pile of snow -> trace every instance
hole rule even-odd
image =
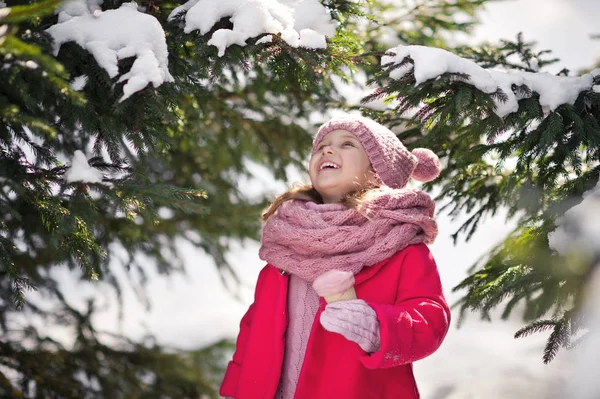
[[[600,253],[600,180],[597,185],[592,189],[583,194],[583,201],[579,204],[569,209],[557,222],[558,227],[548,235],[549,246],[560,254],[565,255],[569,252],[573,251],[591,254]]]
[[[59,4],[55,11],[56,14],[58,14],[58,22],[60,23],[64,22],[73,18],[87,15],[92,14],[98,14],[98,12],[102,12],[101,6],[104,0],[67,0]]]
[[[74,91],[80,91],[84,89],[87,84],[89,78],[85,75],[81,75],[74,78],[70,85]]]
[[[95,183],[101,183],[102,181],[103,175],[101,171],[95,168],[90,166],[85,155],[82,151],[78,150],[74,152],[74,156],[71,162],[71,167],[65,172],[65,178],[68,183],[76,182]]]
[[[136,2],[124,3],[119,9],[102,11],[100,7],[102,0],[72,0],[64,3],[56,10],[59,16],[57,24],[50,27],[47,31],[54,39],[54,52],[56,56],[63,43],[73,41],[91,53],[99,65],[106,70],[111,78],[118,76],[118,60],[135,56],[136,58],[130,70],[119,78],[119,82],[127,81],[123,88],[123,95],[119,101],[124,101],[134,93],[143,89],[150,83],[157,87],[163,83],[174,81],[168,69],[168,51],[164,32],[158,20],[150,15],[138,12]]]
[[[189,33],[198,29],[202,35],[207,34],[220,19],[229,17],[233,25],[233,29],[219,29],[214,32],[208,44],[217,47],[219,56],[223,56],[227,47],[233,44],[244,46],[247,40],[263,34],[281,34],[282,39],[292,46],[316,49],[326,49],[326,38],[335,36],[337,24],[331,17],[327,9],[317,0],[191,0],[186,3],[174,9],[168,18],[171,20],[181,13],[186,11],[184,32]],[[260,42],[267,42],[271,40],[271,36],[267,35]]]
[[[594,77],[600,75],[600,68],[579,77],[560,77],[545,73],[535,73],[516,71],[508,72],[484,69],[471,60],[464,59],[443,49],[433,48],[422,46],[405,46],[401,45],[388,50],[396,55],[382,57],[381,65],[402,63],[406,57],[410,57],[414,62],[414,66],[409,63],[392,71],[389,76],[393,79],[400,79],[413,70],[417,85],[446,73],[460,73],[469,75],[468,82],[484,93],[494,93],[500,88],[508,97],[508,101],[494,100],[496,107],[495,112],[498,116],[503,117],[518,110],[518,101],[523,98],[519,93],[514,93],[511,86],[526,86],[533,92],[537,92],[540,96],[540,104],[546,112],[555,110],[559,106],[563,104],[574,104],[580,92],[592,89]]]

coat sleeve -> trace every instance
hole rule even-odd
[[[257,297],[262,285],[267,268],[266,266],[259,275],[255,291],[254,302],[249,308],[241,320],[240,325],[240,330],[236,342],[236,348],[232,359],[228,364],[220,390],[220,395],[226,397],[235,397],[237,390],[237,385],[244,357],[245,350],[247,345],[248,337],[251,327],[255,309],[255,305],[257,301]]]
[[[252,304],[243,317],[240,323],[240,331],[237,338],[235,351],[232,359],[228,364],[220,390],[220,396],[233,397],[237,390],[237,383],[238,381],[247,341],[248,335],[250,328],[254,311],[254,304]]]
[[[405,249],[407,255],[399,259],[402,263],[396,299],[393,305],[380,304],[366,302],[375,310],[380,326],[380,350],[371,354],[365,354],[360,360],[366,368],[372,369],[393,367],[413,362],[426,357],[434,352],[441,344],[448,330],[450,321],[450,311],[444,297],[437,267],[431,254],[426,245],[413,245]]]

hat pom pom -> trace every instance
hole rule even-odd
[[[424,182],[428,182],[433,180],[439,175],[440,171],[440,162],[438,156],[429,149],[421,148],[417,148],[412,151],[412,154],[417,157],[418,163],[415,169],[412,174],[412,177],[420,181]]]

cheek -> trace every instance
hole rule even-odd
[[[309,171],[309,172],[313,172],[312,171],[314,167],[314,163],[316,162],[314,158],[315,157],[311,157],[309,161],[308,167]]]
[[[308,165],[308,173],[311,178],[316,174],[316,170],[315,169],[317,161],[316,159],[311,157],[311,158]]]
[[[365,173],[366,173],[372,170],[372,167],[369,160],[366,156],[363,156],[360,163],[362,171]]]

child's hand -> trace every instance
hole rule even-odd
[[[375,311],[363,300],[356,300],[341,301],[328,304],[325,309],[321,314],[320,319],[321,325],[328,331],[338,333],[342,335],[347,339],[356,343],[366,352],[373,353],[379,350],[380,346],[380,340],[379,323]]]

